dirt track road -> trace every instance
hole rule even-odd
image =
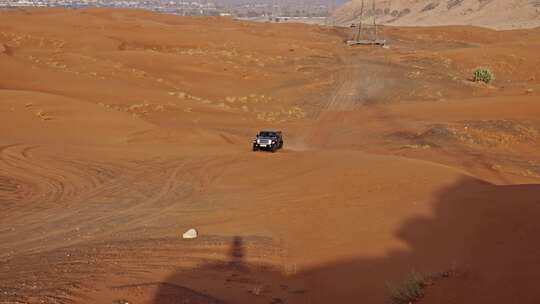
[[[323,108],[329,111],[351,111],[359,106],[387,102],[394,98],[393,94],[397,94],[401,88],[399,83],[399,79],[403,79],[403,70],[399,67],[381,63],[354,58],[344,58],[343,68],[339,70],[336,76],[336,87],[333,91],[328,99],[328,104]]]

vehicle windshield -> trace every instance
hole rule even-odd
[[[259,133],[259,137],[276,137],[276,133],[274,132],[263,132],[265,131]]]

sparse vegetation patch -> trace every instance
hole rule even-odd
[[[47,120],[52,120],[52,117],[43,110],[41,109],[36,112],[35,113],[36,116],[42,120],[46,121]]]
[[[424,289],[431,284],[432,275],[431,276],[413,271],[409,276],[403,283],[398,286],[388,285],[390,293],[391,303],[396,304],[408,304],[413,303],[420,298],[423,294]]]
[[[459,5],[464,1],[462,0],[449,0],[447,3],[447,8],[450,9],[451,9]]]
[[[424,7],[421,11],[424,12],[432,10],[438,7],[439,3],[433,2],[431,3],[430,3]]]
[[[410,145],[437,147],[454,145],[460,143],[471,147],[476,146],[482,146],[492,148],[498,147],[502,148],[511,146],[518,143],[532,143],[540,141],[540,131],[532,125],[509,120],[481,120],[477,121],[463,121],[458,123],[448,124],[437,124],[430,126],[422,132],[417,133],[413,132],[397,132],[390,135],[394,138],[407,140]]]
[[[483,82],[487,84],[491,83],[495,78],[494,75],[490,69],[486,68],[478,68],[474,70],[473,75],[473,81],[476,82]]]
[[[453,265],[451,269],[446,271],[433,273],[429,274],[412,271],[406,279],[401,284],[396,286],[391,284],[387,284],[390,294],[390,300],[392,304],[410,304],[414,303],[424,295],[425,288],[433,284],[435,280],[452,276],[456,273],[455,265]]]

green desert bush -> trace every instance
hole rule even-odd
[[[388,285],[389,290],[390,294],[390,299],[392,304],[408,304],[416,302],[423,294],[424,289],[429,285],[431,280],[431,276],[420,273],[413,271],[405,281],[398,286]]]
[[[490,69],[486,68],[478,68],[474,70],[473,75],[473,81],[478,82],[483,82],[487,84],[491,82],[495,79],[494,75]]]

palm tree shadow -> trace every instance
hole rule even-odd
[[[398,286],[413,271],[429,274],[435,274],[453,272],[451,276],[440,276],[426,290],[422,303],[540,303],[540,291],[536,286],[540,278],[540,185],[525,185],[497,186],[472,178],[465,178],[441,191],[433,203],[433,216],[412,218],[405,221],[396,233],[397,237],[408,245],[408,249],[392,251],[383,256],[375,258],[355,258],[322,265],[291,274],[280,269],[247,263],[245,259],[247,254],[243,238],[236,235],[231,241],[227,263],[208,263],[198,268],[191,270],[189,274],[178,272],[169,277],[156,293],[153,303],[272,303],[389,303],[388,282]],[[191,290],[195,296],[186,293],[182,286],[189,282],[190,275],[211,279],[204,294]],[[177,287],[178,291],[171,291],[171,284]]]

